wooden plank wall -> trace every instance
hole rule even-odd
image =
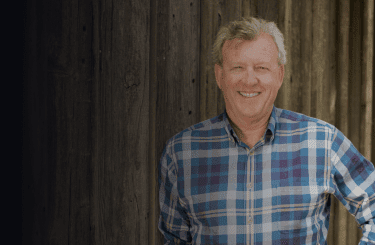
[[[162,244],[162,238],[157,229],[158,213],[157,165],[166,140],[185,128],[222,112],[225,105],[214,78],[211,48],[219,26],[242,16],[256,16],[275,21],[285,35],[287,62],[284,83],[275,102],[276,106],[317,117],[336,125],[369,160],[375,156],[374,92],[375,88],[373,68],[374,56],[374,1],[346,0],[327,1],[272,0],[268,1],[254,0],[156,0],[84,0],[80,1],[66,0],[28,0],[26,8],[23,107],[23,163],[22,180],[23,244]],[[352,216],[333,198],[329,236],[329,244],[355,245],[361,236]]]

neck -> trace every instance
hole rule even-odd
[[[262,119],[256,120],[244,120],[240,118],[232,116],[228,113],[228,118],[231,125],[239,139],[245,143],[251,148],[260,140],[267,128],[269,122],[269,118],[271,114],[270,112],[267,116],[260,118]]]

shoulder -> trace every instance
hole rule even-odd
[[[338,129],[333,125],[325,121],[296,112],[288,110],[276,108],[276,116],[277,120],[276,127],[276,132],[283,133],[290,132],[307,131],[310,133],[322,133],[326,134],[324,138],[327,138],[327,135],[332,140],[335,134],[337,134]]]
[[[171,146],[175,146],[176,144],[180,144],[184,142],[189,142],[202,140],[210,138],[222,137],[226,136],[225,123],[223,119],[224,117],[224,113],[201,122],[195,124],[187,128],[176,134],[167,141],[167,145]]]
[[[301,126],[305,125],[308,126],[314,126],[323,127],[332,130],[336,130],[335,126],[325,121],[312,117],[308,116],[304,114],[288,110],[276,108],[276,116],[278,120],[278,123],[280,127],[287,127],[292,125],[297,126],[298,124]]]

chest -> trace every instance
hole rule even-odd
[[[307,141],[306,144],[265,145],[252,151],[246,148],[232,146],[225,149],[212,149],[210,153],[201,151],[200,154],[190,154],[197,157],[186,158],[179,161],[178,182],[180,195],[185,202],[190,204],[192,209],[198,212],[206,212],[208,208],[216,209],[214,205],[225,207],[232,205],[234,209],[245,209],[252,208],[265,210],[285,205],[300,205],[304,206],[317,205],[326,198],[330,183],[329,155],[324,149],[309,148]],[[206,204],[211,202],[216,205]]]

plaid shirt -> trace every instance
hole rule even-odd
[[[171,138],[164,149],[159,166],[160,208],[159,230],[164,234],[165,244],[280,244],[326,244],[330,212],[330,194],[334,195],[348,210],[355,218],[363,232],[360,244],[375,244],[375,174],[373,164],[364,158],[341,132],[333,126],[323,121],[293,112],[274,107],[270,119],[267,130],[259,142],[251,149],[237,137],[228,120],[226,113],[192,126]]]

